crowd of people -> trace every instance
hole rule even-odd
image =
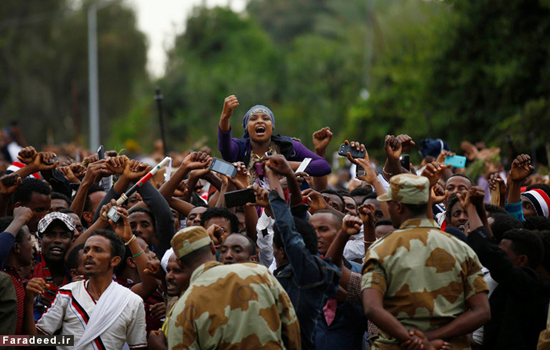
[[[258,105],[249,109],[243,119],[244,138],[233,138],[230,120],[239,103],[236,96],[225,98],[218,129],[218,151],[226,170],[210,166],[217,155],[206,149],[175,154],[170,165],[150,177],[146,176],[164,156],[162,150],[149,158],[129,157],[112,151],[74,155],[74,148],[47,148],[39,152],[27,143],[16,126],[3,130],[0,181],[0,330],[2,335],[74,335],[75,347],[63,345],[58,349],[514,349],[550,349],[550,187],[548,179],[538,173],[527,154],[516,155],[507,169],[493,159],[498,150],[464,143],[462,149],[470,163],[481,160],[485,170],[477,179],[466,176],[464,166],[451,166],[445,160],[455,156],[443,140],[424,139],[417,144],[409,135],[389,135],[381,141],[387,159],[378,167],[360,142],[342,140],[350,168],[332,169],[325,157],[333,136],[329,126],[313,133],[313,152],[295,138],[275,134],[275,118],[269,107]],[[419,148],[423,162],[410,165],[402,160],[405,153]]]

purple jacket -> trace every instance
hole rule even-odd
[[[288,161],[301,161],[305,158],[312,158],[312,160],[306,169],[306,171],[309,175],[318,177],[330,174],[331,168],[327,161],[310,150],[298,141],[282,136],[272,136],[272,140],[280,147],[282,153]],[[218,128],[218,148],[224,160],[231,162],[243,161],[246,165],[250,157],[251,146],[250,139],[237,139],[231,137],[231,129],[227,132],[223,132]]]

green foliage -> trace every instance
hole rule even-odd
[[[367,73],[369,77],[368,99],[358,98],[348,111],[348,119],[343,137],[355,139],[365,143],[373,156],[383,156],[384,135],[406,133],[418,140],[432,133],[430,119],[425,103],[425,96],[428,92],[426,87],[430,56],[433,50],[434,37],[439,26],[448,15],[445,8],[440,3],[409,1],[385,2],[381,11],[377,11],[373,18],[374,41],[372,47],[372,65]]]
[[[550,35],[550,10],[546,2],[540,2],[536,0],[515,0],[503,2],[483,0],[458,0],[449,2],[453,7],[453,19],[448,26],[444,27],[438,39],[439,50],[435,52],[432,62],[433,69],[429,81],[429,88],[432,94],[428,104],[433,112],[434,119],[449,122],[437,127],[454,145],[464,138],[471,141],[484,140],[489,141],[494,140],[502,142],[501,133],[503,129],[494,127],[499,124],[506,125],[510,117],[519,114],[531,100],[548,97],[550,91],[547,83],[550,73],[549,65]]]
[[[248,108],[255,104],[271,104],[280,88],[278,84],[282,75],[279,54],[270,39],[253,20],[239,15],[226,8],[196,8],[192,16],[188,21],[185,33],[177,37],[175,47],[170,53],[170,60],[165,78],[161,79],[160,85],[165,96],[165,103],[169,121],[169,135],[178,145],[190,145],[206,134],[212,147],[217,142],[217,126],[224,98],[235,93],[238,97],[241,105],[232,119],[235,137],[242,134],[241,119]]]
[[[75,10],[76,2],[68,0],[30,0],[26,1],[4,1],[0,7],[0,65],[0,113],[5,124],[11,119],[18,120],[23,126],[24,134],[31,144],[39,146],[45,142],[48,133],[56,143],[73,141],[73,132],[77,131],[81,134],[87,134],[88,118],[88,73],[87,8],[92,1],[86,1]],[[135,93],[134,87],[141,81],[145,80],[146,47],[144,35],[136,29],[135,13],[121,2],[116,2],[97,12],[99,59],[100,118],[102,129],[102,139],[106,141],[111,126],[109,122],[122,116],[130,109]]]

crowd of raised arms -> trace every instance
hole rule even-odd
[[[237,96],[226,97],[218,126],[218,153],[206,149],[173,154],[171,163],[155,173],[164,153],[132,159],[111,150],[78,157],[59,147],[40,152],[25,141],[15,127],[3,139],[1,161],[9,166],[0,173],[0,330],[2,335],[74,335],[74,346],[60,345],[61,349],[550,349],[549,303],[550,297],[550,189],[548,178],[537,173],[528,154],[514,155],[506,169],[494,157],[500,151],[466,143],[454,154],[443,140],[425,139],[416,143],[409,135],[389,135],[379,142],[385,151],[386,161],[377,166],[360,140],[333,140],[329,126],[313,133],[314,152],[294,138],[275,134],[275,118],[269,107],[258,105],[249,109],[243,119],[244,138],[235,138],[229,121],[239,104]],[[324,152],[332,141],[342,145],[340,153],[350,166],[332,170]],[[484,170],[478,178],[466,177],[462,154],[467,157],[466,166],[478,162]],[[420,151],[422,163],[408,165],[403,154]],[[153,169],[154,176],[142,180]]]

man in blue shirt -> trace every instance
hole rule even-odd
[[[311,225],[303,220],[293,218],[288,205],[284,199],[284,194],[277,173],[285,176],[288,182],[296,182],[296,178],[287,161],[282,157],[274,157],[276,162],[269,161],[266,167],[270,185],[272,190],[269,194],[269,202],[275,219],[274,254],[278,267],[274,274],[288,294],[295,308],[300,325],[302,346],[303,349],[315,349],[315,338],[316,330],[323,317],[323,309],[329,298],[337,292],[340,275],[339,269],[334,265],[318,256],[317,251],[317,239],[315,231]]]

